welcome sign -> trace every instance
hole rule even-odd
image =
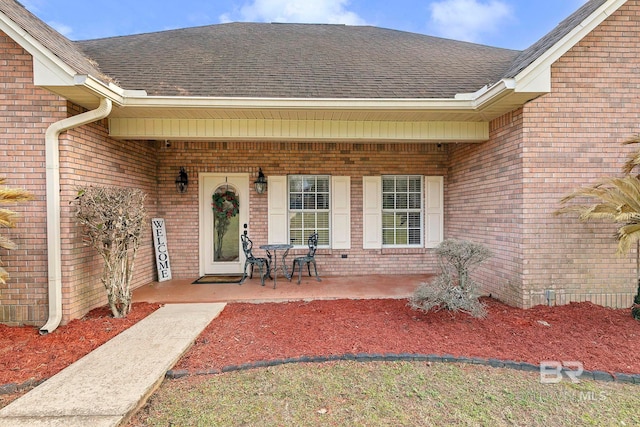
[[[172,279],[168,249],[166,240],[165,223],[164,218],[152,218],[152,224],[153,240],[154,244],[156,259],[158,278],[159,283],[160,282]]]

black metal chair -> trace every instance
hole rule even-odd
[[[255,257],[252,252],[253,242],[248,238],[246,230],[241,236],[243,249],[245,256],[245,260],[243,276],[240,282],[241,285],[246,280],[247,274],[247,267],[251,265],[250,279],[253,277],[253,270],[255,266],[259,267],[261,279],[261,285],[265,286],[265,277],[270,275],[270,263],[267,258]],[[266,272],[264,269],[266,266]]]
[[[313,233],[308,239],[308,245],[309,249],[307,254],[305,256],[299,257],[294,258],[293,263],[292,271],[289,277],[290,282],[295,272],[296,264],[299,269],[298,285],[300,284],[302,275],[302,267],[306,264],[308,269],[309,277],[311,277],[310,265],[313,264],[317,281],[322,281],[318,275],[316,262],[315,258],[315,254],[317,249],[318,241],[318,233]]]

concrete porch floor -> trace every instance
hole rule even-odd
[[[428,274],[420,275],[376,275],[354,276],[331,276],[323,277],[321,282],[316,281],[314,277],[303,276],[301,284],[297,285],[297,276],[290,281],[278,276],[276,289],[273,288],[273,280],[267,280],[262,287],[259,278],[247,279],[242,285],[234,284],[191,284],[197,277],[159,282],[154,282],[133,290],[133,302],[170,303],[250,302],[254,303],[267,302],[278,302],[303,300],[342,299],[399,299],[408,298],[421,283],[429,281],[433,276]]]

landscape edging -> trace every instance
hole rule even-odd
[[[533,372],[540,372],[540,366],[526,362],[519,362],[507,360],[461,357],[454,356],[449,354],[440,355],[432,354],[392,353],[383,354],[373,353],[348,353],[341,355],[317,356],[304,356],[282,359],[264,360],[238,365],[229,365],[219,369],[200,370],[193,372],[186,370],[176,370],[172,369],[166,372],[165,379],[176,379],[189,376],[212,375],[228,372],[238,371],[296,363],[322,363],[332,361],[357,361],[361,362],[382,361],[417,361],[451,363],[463,363]],[[640,374],[610,373],[602,371],[590,371],[584,370],[580,376],[592,380],[606,382],[616,382],[640,385]],[[0,385],[0,395],[15,393],[36,387],[48,379],[28,380],[21,384],[12,383]]]
[[[332,361],[357,361],[361,362],[382,361],[417,361],[451,363],[463,363],[532,372],[540,372],[540,366],[526,362],[519,362],[508,360],[460,357],[447,354],[442,355],[430,354],[396,353],[379,354],[375,353],[347,353],[342,355],[316,356],[305,356],[282,359],[264,360],[237,365],[229,365],[219,369],[200,370],[193,372],[186,370],[168,370],[165,376],[168,379],[176,379],[188,376],[213,375],[222,373],[268,367],[294,363],[322,363]],[[596,370],[592,371],[584,370],[579,378],[585,377],[590,380],[605,382],[616,382],[640,385],[640,374],[610,373]]]

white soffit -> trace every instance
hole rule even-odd
[[[250,119],[164,119],[142,118],[113,118],[109,120],[110,137],[120,139],[194,140],[329,140],[342,141],[346,140],[416,142],[482,142],[489,139],[489,127],[487,122],[419,122],[373,121],[312,120]]]

